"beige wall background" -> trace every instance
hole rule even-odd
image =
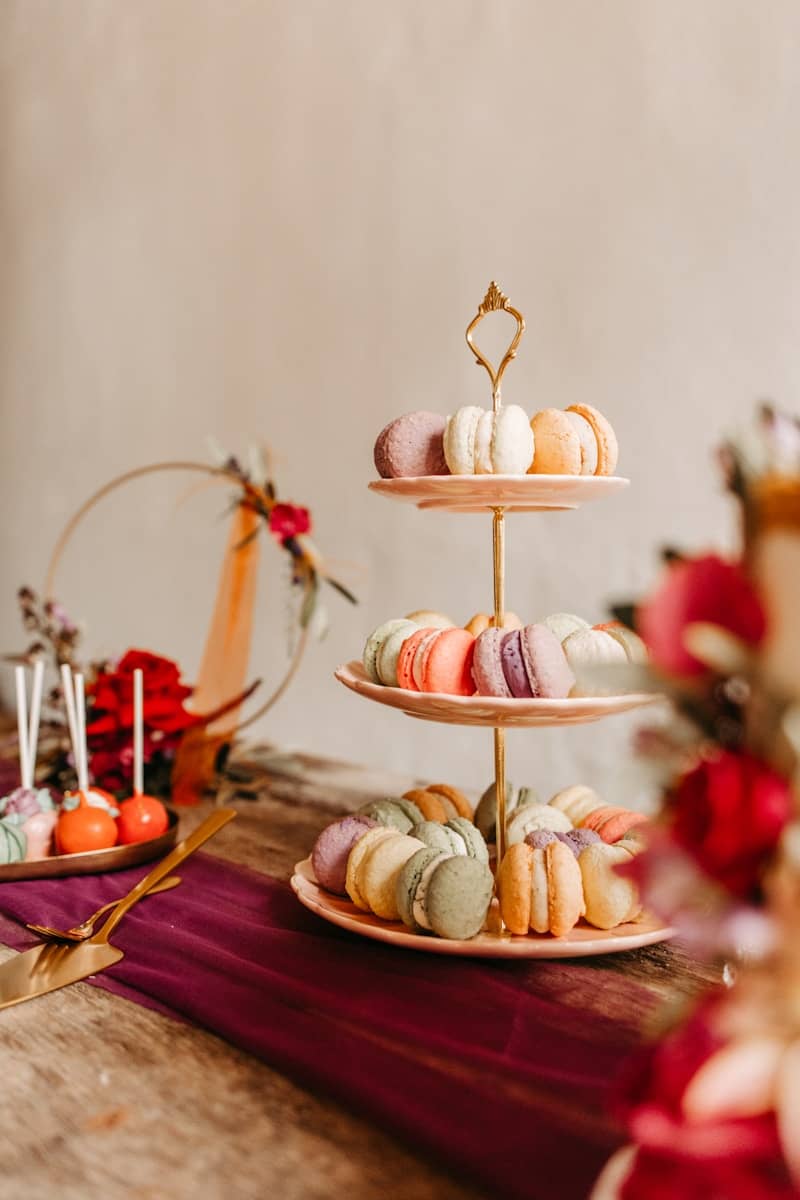
[[[238,453],[256,438],[274,447],[281,490],[313,510],[318,543],[361,597],[355,611],[330,595],[331,632],[310,651],[294,688],[260,731],[278,742],[480,787],[489,779],[491,734],[423,724],[355,699],[331,679],[335,663],[357,655],[367,631],[381,620],[419,606],[441,607],[461,620],[491,603],[489,519],[421,514],[367,494],[374,436],[390,417],[419,406],[443,410],[486,400],[485,377],[471,365],[462,334],[492,276],[527,314],[528,333],[503,393],[529,409],[586,400],[604,409],[617,427],[630,493],[574,514],[510,520],[509,604],[531,619],[566,607],[600,620],[608,599],[641,592],[654,576],[660,542],[702,547],[731,539],[731,515],[710,462],[715,440],[745,419],[755,398],[768,395],[792,407],[798,393],[800,8],[791,0],[613,0],[337,0],[206,0],[5,0],[0,9],[0,394],[2,398],[2,646],[20,645],[14,594],[19,582],[41,583],[50,547],[68,512],[111,474],[150,460],[205,456],[207,434]],[[102,653],[140,644],[178,657],[190,679],[197,666],[225,532],[220,494],[186,497],[184,481],[140,484],[88,522],[60,577],[61,598],[87,625],[87,650]],[[588,777],[616,796],[637,791],[627,743],[635,720],[618,719],[601,726],[510,735],[511,775],[549,789]],[[268,548],[253,671],[274,680],[284,665],[288,621],[281,556]]]

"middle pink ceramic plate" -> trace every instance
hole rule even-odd
[[[594,697],[581,697],[558,700],[497,698],[481,696],[464,697],[435,693],[422,693],[376,684],[370,680],[359,662],[352,661],[337,668],[334,676],[352,691],[371,700],[400,710],[411,716],[441,723],[498,727],[530,727],[542,725],[577,724],[590,722],[655,702],[659,697],[648,694],[630,694]]]

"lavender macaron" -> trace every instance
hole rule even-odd
[[[538,829],[529,833],[525,838],[525,842],[534,849],[541,848],[554,841],[562,841],[572,852],[578,858],[586,847],[603,840],[593,830],[585,829],[575,829],[568,832],[556,832],[546,829]]]
[[[348,857],[355,843],[371,828],[377,827],[377,822],[365,814],[352,814],[344,817],[326,827],[319,835],[312,851],[312,869],[319,884],[328,891],[340,895],[346,895],[345,883]]]
[[[472,674],[477,693],[484,696],[509,697],[513,694],[508,684],[503,667],[502,656],[502,647],[507,635],[505,630],[489,627],[476,639],[472,664]]]
[[[530,624],[520,631],[520,652],[533,697],[560,699],[568,697],[575,683],[575,678],[559,640],[547,627],[541,624]]]
[[[419,411],[403,415],[390,422],[380,433],[374,446],[374,460],[376,468],[382,478],[416,477],[423,476],[449,474],[444,454],[443,439],[447,419],[440,414],[426,411]]]

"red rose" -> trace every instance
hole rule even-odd
[[[311,519],[309,509],[286,503],[277,503],[271,510],[269,520],[269,528],[274,537],[283,544],[297,535],[309,532],[311,528]]]
[[[654,594],[640,606],[637,615],[637,630],[647,644],[653,664],[669,674],[694,675],[704,672],[707,668],[686,649],[683,639],[686,626],[700,621],[720,626],[748,644],[757,645],[766,633],[765,615],[756,591],[739,564],[724,561],[714,554],[697,559],[677,561],[670,565],[662,582]]]
[[[757,898],[764,869],[773,853],[781,831],[791,815],[792,801],[788,781],[762,761],[746,752],[722,752],[717,757],[703,761],[680,780],[671,797],[673,836],[695,859],[705,872],[740,899]]]
[[[133,673],[136,668],[143,670],[143,692],[144,762],[148,763],[156,752],[172,755],[186,728],[195,723],[196,717],[185,709],[184,702],[193,689],[181,683],[179,668],[175,662],[146,651],[129,650],[113,669],[100,672],[89,692],[91,703],[90,719],[86,729],[92,775],[99,784],[115,792],[130,782],[132,758],[133,702]]]

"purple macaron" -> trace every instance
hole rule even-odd
[[[348,859],[352,846],[371,828],[376,827],[378,823],[364,814],[352,814],[344,817],[325,828],[318,837],[311,855],[313,872],[319,884],[328,891],[340,895],[346,895],[345,883]]]
[[[426,411],[418,411],[401,416],[389,423],[380,433],[374,446],[374,460],[376,468],[382,478],[412,477],[449,474],[444,454],[443,439],[447,419],[440,414]]]
[[[525,842],[534,848],[542,848],[554,841],[560,841],[567,845],[577,859],[585,848],[602,840],[595,831],[587,829],[575,829],[568,832],[556,832],[544,829],[533,831],[526,836]]]
[[[500,653],[502,666],[506,682],[511,693],[516,698],[530,698],[534,695],[528,676],[523,658],[521,643],[522,630],[514,630],[505,634],[502,641]]]
[[[489,627],[480,634],[476,640],[472,665],[472,674],[477,693],[484,696],[511,697],[512,693],[506,679],[502,661],[502,647],[507,632],[503,630]]]

